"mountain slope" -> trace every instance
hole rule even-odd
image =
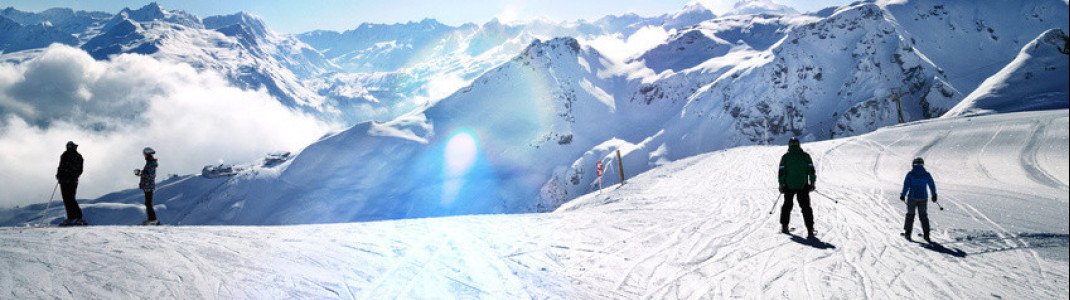
[[[302,151],[293,160],[278,166],[252,169],[233,178],[208,182],[183,178],[173,184],[161,185],[158,193],[175,196],[161,199],[161,218],[180,224],[291,224],[357,221],[484,213],[516,213],[550,209],[560,204],[532,202],[555,168],[567,165],[590,148],[612,137],[611,122],[616,104],[599,86],[606,86],[597,74],[605,69],[597,52],[570,38],[533,42],[522,55],[490,72],[472,85],[427,109],[387,123],[363,123],[341,132],[327,136]],[[137,191],[124,191],[98,199],[94,203],[137,203]],[[136,216],[119,216],[127,220]]]
[[[937,69],[904,40],[897,27],[886,19],[884,11],[872,4],[861,4],[841,11],[825,19],[795,27],[770,49],[753,55],[741,63],[731,64],[719,75],[690,95],[679,118],[666,125],[665,134],[650,142],[654,145],[667,144],[671,160],[707,151],[742,145],[782,142],[793,136],[809,139],[825,139],[836,136],[859,134],[896,123],[896,110],[890,99],[890,90],[901,89],[903,113],[907,121],[937,117],[952,107],[962,96],[942,79]]]
[[[25,26],[39,25],[44,24],[67,35],[72,35],[78,38],[81,43],[99,33],[105,22],[112,18],[111,14],[100,12],[77,11],[67,8],[53,8],[37,13],[20,11],[12,7],[0,10],[0,16],[10,19]]]
[[[187,298],[412,298],[435,297],[482,298],[761,298],[778,297],[801,298],[967,298],[990,297],[1061,298],[1068,292],[1067,245],[1067,114],[1065,110],[930,121],[885,129],[871,134],[804,145],[817,161],[819,185],[813,200],[821,243],[777,233],[777,216],[766,214],[775,203],[775,160],[784,152],[783,146],[738,148],[683,159],[631,179],[628,184],[582,197],[557,212],[545,214],[471,216],[347,224],[264,227],[99,227],[54,229],[0,228],[0,265],[10,272],[0,274],[0,287],[13,297],[81,295],[95,299],[135,294]],[[912,156],[925,156],[939,185],[943,212],[930,205],[936,238],[944,247],[925,248],[898,237],[905,205],[895,199]]]
[[[644,62],[645,66],[658,73],[668,70],[679,72],[696,66],[710,59],[723,56],[736,49],[767,50],[795,26],[815,21],[817,19],[801,16],[755,15],[729,16],[707,21],[693,27],[676,32],[666,42],[647,51],[636,59]]]
[[[28,49],[42,48],[54,43],[58,43],[70,45],[77,43],[77,39],[71,35],[55,29],[50,26],[41,24],[27,25],[20,24],[4,16],[0,16],[0,54],[10,52],[15,52]]]
[[[994,74],[1013,60],[1021,48],[1048,29],[1057,28],[1070,33],[1067,1],[1056,0],[1001,1],[979,5],[976,1],[962,0],[911,0],[907,1],[888,1],[882,4],[899,26],[909,33],[911,44],[944,71],[949,83],[961,91],[971,91],[977,88],[983,80]]]
[[[235,37],[247,48],[255,54],[259,54],[275,59],[299,78],[308,78],[330,72],[337,71],[338,67],[330,63],[322,54],[293,36],[283,36],[272,32],[260,18],[246,13],[242,12],[234,14],[207,17],[203,21],[206,28],[221,32],[228,36]]]
[[[953,109],[943,117],[1037,110],[1070,108],[1070,67],[1070,50],[1067,43],[1067,34],[1059,29],[1052,29],[1042,34],[1024,47],[1012,62],[984,82]]]
[[[287,94],[310,94],[306,107],[368,111],[359,118],[378,120],[323,138],[288,164],[255,170],[218,183],[219,193],[209,193],[204,186],[177,184],[169,192],[181,224],[281,224],[367,220],[459,214],[546,211],[593,190],[595,161],[615,162],[617,149],[622,152],[625,177],[686,157],[732,147],[782,143],[794,136],[810,141],[863,134],[886,126],[935,118],[952,108],[963,96],[944,69],[919,48],[915,32],[926,30],[922,22],[903,21],[903,2],[854,3],[814,16],[745,15],[717,18],[683,29],[676,28],[666,43],[633,60],[621,62],[607,58],[577,37],[528,42],[543,34],[583,32],[662,25],[667,18],[630,15],[603,18],[606,24],[534,22],[522,25],[490,24],[449,27],[432,20],[386,26],[365,23],[344,40],[341,33],[320,32],[310,35],[332,61],[388,71],[361,73],[324,73],[322,78],[300,79],[274,52],[284,53],[257,19],[243,14],[205,18],[202,28],[160,21],[136,22],[127,18],[111,27],[109,32],[127,28],[145,45],[160,48],[153,55],[200,63],[252,82],[242,86]],[[970,6],[945,6],[948,15],[980,14],[995,21],[1027,16],[1020,10],[974,12]],[[125,191],[112,199],[136,204],[137,191]],[[1034,30],[1034,25],[1000,28],[1016,35]],[[465,162],[459,172],[448,173],[449,157]],[[677,16],[704,12],[701,6],[692,6]],[[975,38],[973,33],[953,33],[957,41]],[[927,5],[927,0],[917,0],[909,5]],[[315,61],[295,58],[302,65]]]
[[[4,15],[13,17],[25,22],[57,23],[60,27],[22,24],[21,34],[10,36],[19,39],[18,46],[7,51],[42,48],[53,42],[79,46],[99,61],[118,54],[129,53],[149,55],[168,62],[188,64],[199,70],[209,70],[223,74],[237,86],[247,89],[264,89],[289,107],[321,114],[326,118],[337,117],[338,111],[323,105],[324,99],[301,83],[302,79],[338,69],[317,51],[293,37],[280,36],[270,31],[259,18],[243,13],[225,16],[212,16],[204,20],[183,11],[165,9],[154,2],[137,9],[125,8],[117,14],[74,12],[68,9],[53,9],[38,13],[21,12],[10,8],[2,11]],[[11,60],[16,62],[31,59],[36,53],[25,51]],[[4,45],[8,35],[0,35],[0,45]],[[35,30],[28,33],[26,27]]]

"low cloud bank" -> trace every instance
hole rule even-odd
[[[275,150],[298,150],[331,129],[331,125],[305,114],[289,109],[263,91],[246,91],[232,86],[219,74],[200,72],[187,65],[164,62],[142,55],[120,55],[108,61],[96,61],[80,49],[54,44],[38,57],[17,65],[0,64],[0,208],[46,201],[55,182],[54,177],[59,158],[68,139],[80,144],[79,150],[85,158],[85,172],[80,179],[79,198],[95,198],[105,193],[138,186],[131,170],[142,167],[141,148],[150,146],[156,149],[160,160],[159,179],[170,174],[186,174],[198,172],[203,165],[224,161],[239,162],[251,161]]]

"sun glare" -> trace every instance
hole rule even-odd
[[[473,135],[474,133],[468,130],[459,130],[451,136],[446,146],[445,153],[445,162],[446,166],[445,170],[447,178],[454,177],[462,177],[467,174],[473,165],[476,159],[477,144],[476,139]]]

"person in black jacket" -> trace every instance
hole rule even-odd
[[[789,224],[794,199],[797,195],[807,231],[807,238],[814,239],[814,218],[809,193],[815,191],[816,177],[816,171],[811,156],[802,149],[800,141],[794,137],[789,140],[788,152],[782,156],[779,166],[778,176],[779,190],[784,196],[785,201],[781,211],[781,217],[782,233],[789,234]]]
[[[59,226],[76,226],[87,225],[87,223],[83,218],[82,212],[76,199],[76,192],[78,184],[78,179],[83,171],[83,158],[77,151],[78,145],[71,141],[66,144],[66,150],[61,156],[59,165],[57,169],[56,177],[61,189],[61,193],[66,211],[67,219],[62,222]]]
[[[158,163],[154,156],[156,152],[150,147],[143,148],[143,155],[146,162],[143,169],[135,169],[135,175],[140,177],[139,188],[144,192],[147,220],[142,223],[142,225],[160,225],[160,222],[157,218],[153,205],[153,196],[155,188],[156,170],[158,166]]]

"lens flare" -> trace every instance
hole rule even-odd
[[[465,176],[471,169],[477,158],[477,142],[472,132],[465,130],[461,130],[451,136],[446,146],[445,152],[446,178],[461,177]]]

